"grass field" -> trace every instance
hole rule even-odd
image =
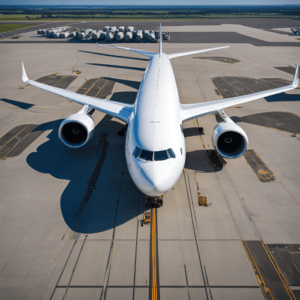
[[[0,33],[1,33],[14,30],[28,27],[32,26],[34,25],[28,24],[0,24]]]

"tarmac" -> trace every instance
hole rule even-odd
[[[0,299],[108,299],[223,299],[299,299],[300,281],[300,171],[298,158],[300,123],[299,89],[224,110],[247,133],[249,140],[248,155],[216,164],[211,157],[213,128],[218,124],[213,114],[183,123],[187,152],[185,168],[174,189],[164,195],[163,206],[155,209],[146,208],[144,195],[135,187],[128,173],[124,154],[125,138],[118,134],[126,124],[97,110],[92,114],[95,124],[95,135],[87,145],[77,150],[65,147],[57,136],[60,123],[68,116],[79,111],[81,106],[60,97],[26,85],[21,80],[21,62],[23,60],[29,79],[41,80],[84,94],[113,100],[133,103],[149,60],[143,56],[123,50],[103,48],[91,43],[32,43],[26,39],[36,33],[36,28],[31,32],[24,33],[22,46],[11,43],[1,43],[0,104]],[[279,82],[286,85],[292,80],[294,67],[299,58],[298,41],[293,37],[270,31],[273,40],[276,34],[279,41],[265,41],[264,36],[273,28],[287,28],[286,24],[265,22],[253,20],[253,27],[248,27],[246,37],[251,38],[258,30],[263,45],[237,41],[202,43],[163,43],[163,51],[167,54],[229,45],[230,48],[178,58],[171,61],[176,79],[181,103],[206,102],[225,98],[234,93],[249,93],[247,86],[257,92],[259,82],[265,82],[268,88]],[[158,44],[144,43],[125,46],[152,52],[158,52]],[[140,225],[143,213],[152,212],[151,224]],[[240,35],[241,24],[231,24],[230,31]],[[198,206],[199,195],[207,197],[208,206]],[[269,170],[274,176],[274,180],[260,180]],[[199,24],[189,24],[190,29],[199,30]],[[226,58],[226,62],[209,57]],[[203,35],[209,36],[211,32],[202,31]]]

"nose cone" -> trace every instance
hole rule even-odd
[[[139,189],[145,194],[153,197],[160,196],[164,194],[174,186],[177,180],[177,175],[175,179],[175,174],[171,172],[167,168],[155,163],[149,164],[144,164],[141,169],[141,177],[136,184]]]

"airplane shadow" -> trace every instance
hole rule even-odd
[[[271,102],[288,101],[300,101],[300,94],[291,94],[281,93],[271,96],[265,97],[265,99],[267,102]]]
[[[32,107],[33,106],[35,105],[19,101],[3,98],[1,98],[0,101],[2,101],[15,106],[19,107],[19,108],[27,110],[28,109]]]
[[[122,56],[109,54],[94,52],[87,51],[81,50],[77,50],[80,52],[82,52],[90,54],[100,55],[110,57],[116,58],[129,59],[136,60],[145,61],[149,61],[149,59],[138,58],[134,57]]]
[[[141,82],[137,81],[128,80],[120,79],[109,77],[103,77],[103,79],[109,80],[114,82],[122,84],[127,86],[130,87],[134,88],[138,90],[140,86]]]
[[[116,92],[112,95],[111,100],[119,102],[121,102],[129,104],[134,104],[137,93],[138,92],[134,92],[128,91],[126,92]]]
[[[61,184],[68,183],[61,194],[59,190],[57,195],[61,195],[60,203],[62,215],[68,227],[76,232],[89,234],[93,233],[104,232],[127,222],[146,210],[144,196],[135,186],[130,177],[125,160],[124,145],[125,141],[124,137],[120,137],[116,134],[124,125],[116,121],[111,117],[106,115],[95,128],[95,133],[93,139],[84,147],[77,149],[72,149],[64,146],[58,137],[58,128],[63,120],[58,120],[40,125],[34,130],[51,130],[48,136],[48,141],[40,145],[35,152],[30,153],[27,157],[27,162],[29,166],[38,172],[51,175],[55,178],[62,180]],[[88,193],[88,181],[94,175],[94,171],[102,151],[104,145],[96,143],[100,139],[101,133],[108,133],[107,138],[109,143],[107,153],[100,173],[97,178],[96,187],[87,201],[86,193]]]
[[[209,158],[206,150],[197,150],[195,151],[191,151],[186,153],[186,160],[184,168],[187,169],[193,170],[195,171],[208,173],[215,172],[209,160]],[[219,171],[222,169],[221,167],[217,170]]]
[[[284,131],[292,133],[300,133],[300,118],[295,114],[287,112],[268,112],[262,113],[254,114],[242,117],[233,116],[231,119],[236,123],[241,122],[267,127]]]
[[[114,65],[107,64],[91,63],[86,63],[89,65],[104,67],[118,68],[122,69],[126,69],[140,71],[144,71],[147,69],[143,68],[133,67],[128,66]]]

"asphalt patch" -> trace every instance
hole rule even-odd
[[[275,181],[275,176],[271,170],[268,167],[262,160],[255,152],[254,150],[246,150],[244,154],[243,154],[246,160],[254,172],[260,180],[260,181],[265,182],[270,182]]]
[[[269,288],[272,294],[272,299],[277,300],[287,299],[291,299],[288,294],[271,260],[272,258],[270,253],[264,247],[261,241],[247,241],[245,243],[250,253],[250,257],[254,260],[257,267],[260,272],[263,279],[267,288]]]
[[[300,117],[295,114],[287,112],[265,112],[267,113],[262,113],[250,115],[242,117],[232,117],[233,122],[242,122],[266,127],[284,131],[292,133],[300,133]]]
[[[53,74],[52,75],[48,75],[40,78],[36,80],[37,82],[60,88],[65,89],[78,77],[73,75],[69,76],[65,76]]]
[[[300,244],[269,244],[268,247],[276,261],[289,285],[292,286],[300,286]]]
[[[83,85],[77,90],[77,93],[88,96],[95,97],[101,99],[105,99],[107,96],[111,94],[115,83],[115,81],[110,80],[102,78],[92,78],[94,79],[90,79]]]
[[[5,159],[11,157],[15,157],[22,153],[26,148],[42,134],[46,130],[35,130],[38,125],[30,124],[21,125],[16,127],[11,130],[0,139],[0,158]]]
[[[280,78],[264,78],[258,79],[254,78],[242,77],[225,76],[223,77],[216,77],[212,79],[212,81],[216,87],[219,93],[223,98],[227,98],[236,97],[268,90],[273,89],[291,84],[291,82]]]
[[[193,57],[193,59],[197,59],[210,60],[226,63],[231,64],[235,64],[240,62],[239,60],[231,58],[225,57]]]

